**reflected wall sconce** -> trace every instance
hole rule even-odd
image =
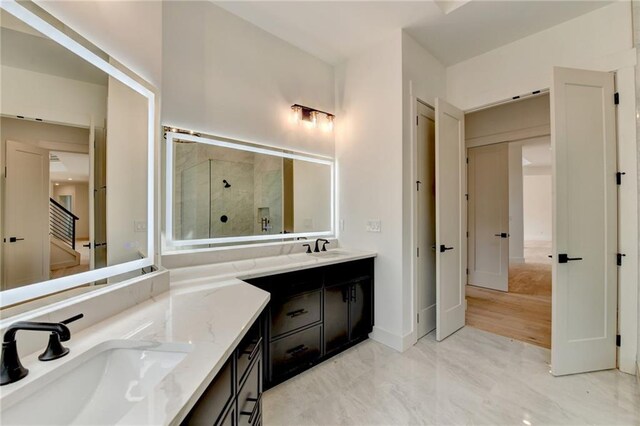
[[[322,114],[325,118],[325,125],[326,129],[330,131],[333,130],[334,125],[335,115],[330,113],[312,108],[297,104],[291,106],[293,118],[295,122],[304,122],[309,123],[309,126],[314,128],[318,126],[318,117]]]

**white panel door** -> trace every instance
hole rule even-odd
[[[441,99],[436,99],[436,250],[436,340],[441,341],[465,325],[466,247],[466,206],[465,193],[466,181],[464,123],[464,113]]]
[[[502,143],[469,149],[468,154],[468,221],[469,237],[468,258],[469,269],[468,284],[508,292],[509,254],[509,197],[508,144]]]
[[[43,281],[49,279],[49,154],[47,150],[14,141],[6,141],[6,187],[4,204],[5,208],[4,253],[5,281],[2,286],[3,290]]]
[[[417,244],[417,279],[418,339],[435,329],[436,325],[436,263],[435,242],[435,113],[432,109],[418,102],[417,143],[417,182],[416,186],[417,194],[417,229],[418,233]]]
[[[617,272],[616,260],[617,240],[616,146],[614,94],[614,77],[611,73],[559,68],[555,68],[551,93],[551,120],[554,180],[553,185],[553,261],[552,320],[552,374],[560,375],[616,368],[616,344]]]

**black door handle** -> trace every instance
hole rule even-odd
[[[505,238],[505,239],[509,237],[509,234],[507,233],[500,233],[498,234],[494,234],[494,236],[498,237]]]
[[[23,238],[13,237],[9,237],[9,242],[12,243],[19,241],[23,241],[25,239]]]
[[[558,263],[564,264],[562,263],[567,263],[570,261],[580,261],[584,259],[580,257],[572,258],[568,257],[568,255],[566,254],[558,254]]]
[[[455,249],[452,247],[447,247],[444,245],[440,245],[440,252],[443,253],[446,251],[451,250]]]
[[[86,247],[91,249],[92,245],[92,243],[90,242],[87,244],[83,244],[83,247]]]

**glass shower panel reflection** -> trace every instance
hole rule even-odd
[[[283,234],[283,159],[280,157],[213,146],[194,144],[176,143],[176,156],[174,210],[174,238],[186,240],[197,239],[276,234]]]
[[[181,181],[180,190],[181,188],[179,210],[180,214],[175,217],[180,219],[175,222],[176,232],[182,239],[197,239],[210,237],[210,220],[211,216],[210,211],[210,206],[211,202],[210,197],[210,175],[211,161],[207,160],[183,170],[180,174]]]

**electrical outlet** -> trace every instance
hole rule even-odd
[[[368,220],[366,228],[367,232],[381,233],[381,221],[379,220]]]
[[[147,225],[146,221],[134,221],[134,232],[146,232],[147,230]]]

